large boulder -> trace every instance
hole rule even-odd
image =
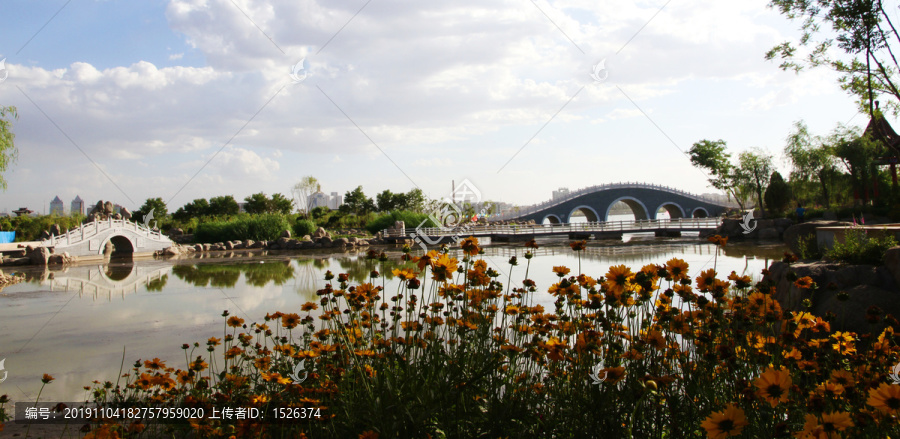
[[[819,227],[830,227],[834,226],[851,227],[853,223],[837,221],[811,221],[803,223],[796,224],[787,228],[784,232],[783,237],[784,242],[788,245],[792,252],[799,254],[800,252],[799,242],[802,237],[806,243],[807,251],[815,254],[819,252],[816,236],[816,229]]]
[[[331,238],[327,236],[319,238],[316,242],[318,243],[316,244],[320,244],[325,248],[329,248],[331,247],[333,242]]]
[[[28,257],[31,264],[38,265],[48,265],[51,254],[50,250],[46,247],[39,247],[33,248],[27,257]]]
[[[350,244],[348,239],[346,238],[336,238],[331,244],[335,247],[345,247],[349,245]]]
[[[133,215],[131,211],[124,207],[122,207],[120,212],[123,219],[127,220],[131,220],[131,219]]]
[[[820,261],[812,263],[796,263],[791,265],[781,262],[773,263],[763,281],[772,282],[776,287],[775,297],[785,310],[808,311],[817,316],[824,316],[828,311],[836,315],[837,319],[831,322],[831,330],[867,333],[873,330],[871,324],[865,319],[867,309],[871,306],[876,306],[895,317],[900,317],[900,289],[891,271],[886,266],[858,265],[848,265]],[[789,279],[809,276],[818,286],[817,290],[801,290]],[[849,295],[846,301],[839,300],[838,295],[842,290]],[[803,299],[810,299],[812,306],[808,309],[802,306]],[[876,326],[875,331],[880,333],[880,327]]]
[[[283,230],[281,233],[280,237],[285,238],[291,238],[291,231],[289,230]]]
[[[315,240],[325,237],[329,234],[328,233],[323,227],[319,227],[314,233],[311,237]]]
[[[60,225],[58,224],[52,224],[49,230],[50,235],[55,236],[59,236],[62,234]]]

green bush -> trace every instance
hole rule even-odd
[[[41,239],[41,235],[43,231],[48,231],[53,224],[59,224],[63,233],[80,226],[84,217],[80,215],[66,216],[48,215],[34,217],[28,216],[19,216],[8,218],[9,224],[4,223],[4,231],[17,231],[15,242],[32,241],[36,241]]]
[[[888,235],[880,238],[874,237],[869,237],[865,229],[853,227],[847,229],[842,243],[835,241],[833,248],[827,251],[825,255],[828,259],[845,262],[853,264],[865,264],[880,265],[883,261],[885,251],[890,248],[898,245],[897,241],[893,235]]]
[[[374,234],[388,228],[393,227],[395,221],[404,221],[407,228],[415,228],[424,221],[427,221],[424,227],[439,227],[429,217],[427,214],[408,211],[395,211],[393,212],[385,213],[378,215],[373,219],[367,222],[365,227],[370,233]]]
[[[290,229],[290,224],[285,216],[278,214],[263,214],[259,215],[241,215],[228,220],[210,221],[198,225],[194,233],[194,241],[205,243],[223,242],[233,240],[245,240],[250,239],[259,241],[277,239],[283,231]]]
[[[298,219],[294,224],[293,228],[294,236],[298,237],[302,237],[305,235],[312,235],[316,231],[317,227],[316,223],[311,220],[305,219]]]

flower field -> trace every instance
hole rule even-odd
[[[475,238],[462,239],[459,260],[447,249],[413,257],[407,248],[390,289],[380,269],[388,262],[386,256],[370,250],[371,281],[351,286],[347,274],[326,274],[318,303],[310,302],[297,309],[271,313],[261,322],[248,322],[225,311],[222,337],[183,346],[185,357],[180,368],[157,358],[136,362],[118,378],[85,386],[86,400],[116,406],[127,404],[161,407],[225,408],[253,407],[269,414],[301,409],[305,419],[198,419],[175,424],[99,421],[84,429],[87,438],[141,437],[390,438],[548,437],[723,438],[733,437],[864,438],[900,437],[900,384],[891,383],[892,368],[900,362],[900,323],[892,316],[868,315],[875,332],[864,334],[831,331],[829,317],[784,309],[773,297],[774,287],[735,273],[722,274],[711,268],[692,278],[687,264],[679,258],[642,267],[611,266],[606,273],[581,273],[579,267],[553,267],[557,282],[545,288],[556,299],[550,310],[532,300],[539,287],[528,278],[532,254],[510,259],[505,267],[489,267]],[[792,288],[816,291],[818,287],[808,278],[799,278]],[[0,400],[0,421],[9,416],[5,397]],[[571,243],[573,253],[584,250],[585,241]],[[714,236],[710,241],[724,247],[728,240]],[[44,375],[44,385],[52,385],[53,376]]]

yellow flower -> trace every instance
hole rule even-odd
[[[900,385],[890,385],[883,382],[878,388],[869,390],[869,396],[866,403],[884,413],[896,415],[900,413]]]
[[[696,278],[697,288],[703,291],[707,291],[712,288],[715,283],[717,272],[713,269],[709,269],[702,272],[700,276]]]
[[[618,265],[616,266],[611,266],[608,271],[605,277],[606,281],[604,285],[614,294],[620,294],[628,287],[630,282],[634,276],[629,267],[622,265]]]
[[[748,425],[745,415],[743,410],[729,403],[723,410],[711,414],[703,421],[701,425],[707,432],[709,439],[722,439],[727,437],[740,435],[743,428]]]
[[[808,289],[815,285],[811,277],[807,276],[800,278],[795,281],[794,285],[799,288],[802,289]]]
[[[227,321],[227,325],[231,327],[236,328],[241,327],[244,323],[244,319],[240,318],[236,316],[231,316]]]
[[[844,387],[841,385],[830,381],[826,381],[815,388],[815,393],[824,396],[828,396],[833,397],[841,395],[844,391]]]
[[[460,241],[460,246],[466,255],[471,256],[477,255],[480,251],[478,239],[471,236]]]
[[[554,266],[552,270],[555,273],[560,277],[564,277],[566,275],[570,272],[570,269],[564,266]]]
[[[298,325],[300,321],[300,316],[295,313],[291,313],[287,314],[284,314],[282,318],[282,326],[288,329],[292,329]]]
[[[715,235],[707,238],[708,241],[722,247],[725,247],[727,243],[728,239],[728,237],[723,237],[719,235]]]
[[[433,274],[432,279],[436,281],[445,281],[452,278],[454,272],[456,271],[458,262],[455,258],[452,258],[444,254],[440,256],[437,260],[433,262],[432,269]]]
[[[688,277],[688,268],[689,266],[683,259],[674,258],[669,260],[666,264],[666,269],[675,282]]]
[[[396,277],[401,280],[408,280],[413,279],[417,276],[411,270],[407,269],[393,269],[392,274]]]
[[[803,431],[795,435],[797,438],[805,438],[816,439],[820,438],[831,439],[837,439],[841,438],[840,432],[854,425],[850,417],[850,414],[845,412],[833,412],[822,414],[821,423],[815,415],[809,414],[805,414],[805,422]]]
[[[788,400],[789,390],[792,384],[790,373],[784,368],[777,370],[770,366],[761,376],[754,381],[754,385],[758,388],[757,394],[768,402],[774,407],[780,402],[785,402]]]

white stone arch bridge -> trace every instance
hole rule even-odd
[[[54,253],[59,254],[66,252],[71,256],[104,256],[107,243],[112,243],[115,254],[140,254],[151,253],[162,250],[175,244],[171,239],[157,231],[149,229],[140,224],[126,220],[107,219],[87,223],[64,234],[41,241],[41,246],[54,248]]]

